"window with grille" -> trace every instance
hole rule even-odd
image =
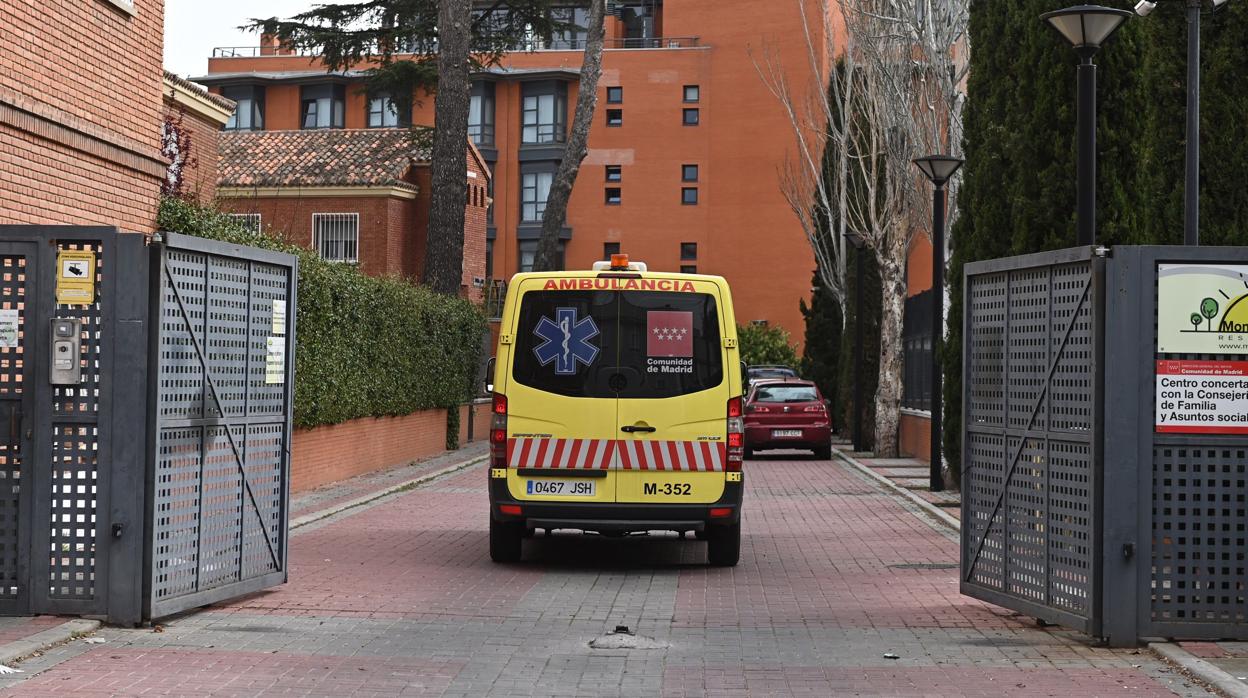
[[[527,83],[524,87],[522,123],[522,140],[524,144],[539,144],[560,143],[565,140],[566,92],[566,85],[552,82],[544,83]]]
[[[326,214],[313,214],[313,245],[319,255],[325,260],[337,262],[354,263],[358,262],[359,232],[359,213],[328,213]]]
[[[261,232],[262,228],[262,215],[259,213],[232,213],[227,215],[236,222],[248,230],[254,232]]]
[[[909,298],[905,302],[903,324],[903,393],[902,406],[908,409],[930,412],[932,401],[933,321],[932,314],[933,293],[929,290]]]

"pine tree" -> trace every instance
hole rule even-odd
[[[826,399],[838,402],[839,366],[843,326],[842,310],[831,291],[820,285],[820,278],[816,272],[812,281],[815,291],[812,295],[810,306],[804,300],[798,301],[805,320],[804,352],[801,364],[801,376],[815,382]],[[843,424],[835,421],[833,426],[844,433]]]

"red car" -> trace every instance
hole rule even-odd
[[[788,379],[758,381],[752,387],[747,399],[744,416],[745,456],[750,458],[756,451],[770,449],[811,449],[818,459],[831,459],[831,424],[828,406],[816,385],[810,381]]]

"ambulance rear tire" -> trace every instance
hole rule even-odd
[[[522,524],[514,522],[499,522],[491,518],[489,534],[490,538],[490,556],[493,561],[499,563],[508,563],[519,562],[521,557],[524,528]]]
[[[750,447],[745,447],[743,456],[745,460],[751,460],[755,458],[756,453],[754,449]]]
[[[708,556],[708,563],[713,566],[734,566],[738,564],[740,553],[741,529],[740,521],[728,526],[711,526],[707,528]]]

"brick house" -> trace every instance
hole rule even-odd
[[[163,82],[163,110],[162,153],[169,162],[166,178],[180,178],[180,194],[206,203],[214,200],[218,178],[219,142],[221,131],[233,115],[236,106],[233,101],[211,93],[202,87],[165,70]]]
[[[87,0],[71,3],[0,2],[0,75],[0,224],[108,225],[135,232],[154,232],[160,187],[167,163],[160,155],[163,21],[163,0]]]
[[[328,129],[318,130],[226,131],[220,137],[220,171],[217,194],[220,207],[293,243],[311,247],[326,259],[359,265],[364,273],[418,279],[424,266],[430,200],[429,131],[425,129]],[[468,143],[467,199],[462,290],[467,297],[479,301],[485,274],[486,218],[490,172],[476,148]]]

